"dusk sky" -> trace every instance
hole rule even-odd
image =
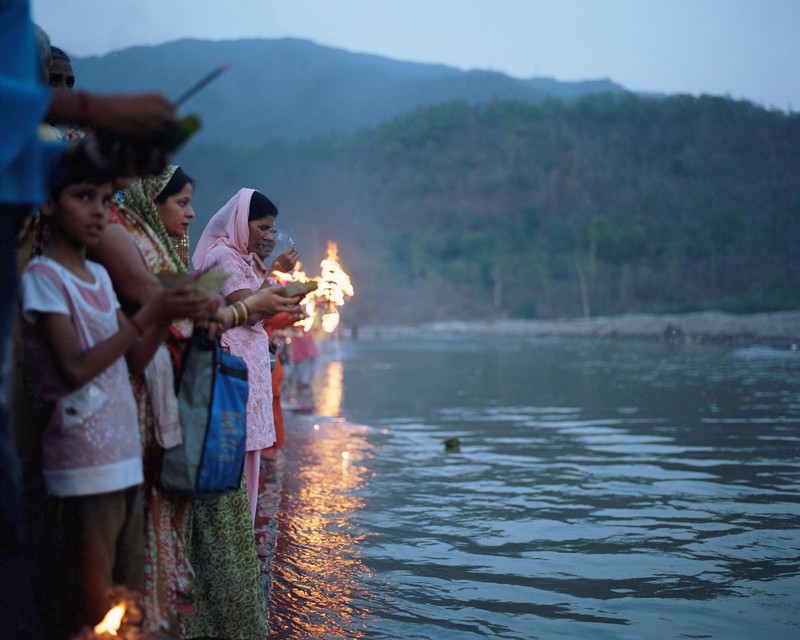
[[[273,38],[294,37],[354,52],[371,53],[406,61],[441,63],[464,69],[491,69],[521,78],[544,76],[566,81],[608,78],[633,91],[722,95],[750,100],[767,107],[799,111],[800,103],[800,0],[224,0],[31,0],[34,20],[48,32],[54,44],[77,56],[97,55],[135,45],[157,44],[188,37],[203,39]]]

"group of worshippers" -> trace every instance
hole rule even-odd
[[[145,616],[139,622],[146,637],[260,640],[269,636],[266,598],[253,530],[262,453],[282,441],[279,405],[274,403],[269,331],[290,326],[304,316],[299,297],[287,297],[271,270],[290,271],[299,259],[294,246],[270,262],[275,243],[277,206],[258,190],[241,188],[210,220],[190,253],[188,238],[195,182],[180,166],[168,165],[164,142],[177,125],[173,107],[159,95],[101,96],[73,90],[74,76],[64,55],[36,57],[28,2],[13,0],[0,6],[0,33],[8,48],[22,53],[0,70],[0,98],[13,116],[4,126],[0,171],[0,195],[3,247],[3,334],[10,336],[17,310],[15,357],[7,339],[2,368],[1,496],[3,577],[0,581],[0,626],[9,638],[74,638],[89,633],[109,609],[115,584],[134,592]],[[160,488],[158,476],[164,451],[180,442],[179,413],[174,390],[186,341],[198,327],[219,336],[221,346],[248,363],[246,458],[240,488],[214,497],[169,494]],[[165,276],[220,270],[229,275],[218,292],[209,294]],[[65,140],[44,140],[41,122],[79,125]],[[18,383],[25,393],[17,394],[11,419],[11,383]],[[53,75],[39,73],[43,64]],[[106,114],[115,107],[116,121]]]

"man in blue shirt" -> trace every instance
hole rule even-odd
[[[16,255],[16,238],[23,221],[45,200],[48,189],[58,177],[64,163],[79,161],[111,174],[132,175],[159,172],[169,159],[159,149],[176,125],[175,108],[159,94],[101,96],[78,92],[51,92],[38,75],[39,65],[28,0],[0,0],[0,193],[0,639],[26,640],[40,637],[24,552],[19,501],[19,472],[9,419],[9,391],[11,384],[11,339],[17,292]],[[47,117],[49,121],[93,126],[104,139],[103,146],[92,136],[75,146],[67,147],[63,142],[46,142],[39,138],[39,125]]]

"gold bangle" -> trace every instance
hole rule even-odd
[[[236,308],[237,318],[240,318],[238,322],[237,326],[240,326],[246,324],[248,319],[248,316],[245,305],[240,301],[238,301],[232,305]]]
[[[237,303],[241,305],[241,310],[243,317],[243,324],[247,324],[250,316],[250,310],[245,301],[242,300]]]
[[[240,324],[240,320],[238,310],[235,303],[234,304],[230,306],[230,308],[234,316],[232,327],[233,328],[238,327]]]

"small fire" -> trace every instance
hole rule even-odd
[[[109,610],[101,622],[94,627],[94,632],[98,637],[105,633],[116,637],[126,611],[126,607],[124,603],[120,603]]]
[[[338,247],[337,243],[328,241],[327,257],[320,264],[321,269],[319,294],[327,300],[332,302],[337,306],[342,307],[345,302],[345,296],[350,297],[354,296],[354,291],[348,275],[342,268],[338,260]]]
[[[338,246],[336,242],[328,241],[327,257],[320,263],[321,273],[319,280],[320,284],[317,297],[324,299],[325,309],[322,314],[321,323],[323,330],[328,333],[333,333],[338,325],[340,318],[338,308],[344,305],[346,297],[353,297],[354,291],[349,276],[343,269],[338,260]]]
[[[307,282],[313,279],[319,283],[318,289],[310,293],[299,303],[304,306],[308,317],[295,323],[306,331],[311,331],[319,309],[320,323],[324,332],[329,333],[334,332],[339,323],[340,317],[338,308],[344,305],[346,298],[354,296],[354,290],[348,275],[343,269],[338,259],[338,246],[336,242],[328,241],[327,257],[321,261],[320,266],[321,271],[320,275],[310,279],[301,268],[302,264],[299,260],[291,274],[277,271],[273,272],[275,278],[281,282]]]
[[[295,280],[292,274],[276,270],[273,270],[272,273],[273,277],[281,284],[287,284]],[[300,263],[298,260],[298,267]]]
[[[296,325],[302,327],[304,331],[310,331],[314,321],[316,306],[316,302],[315,297],[316,291],[309,293],[302,299],[300,303],[305,309],[307,317],[297,322]],[[292,273],[290,274],[282,272],[274,272],[276,278],[282,282],[307,282],[311,280],[302,269],[302,263],[298,260]]]
[[[339,324],[340,319],[340,315],[335,305],[331,302],[329,302],[326,309],[321,316],[321,326],[324,332],[329,333],[333,333]]]

